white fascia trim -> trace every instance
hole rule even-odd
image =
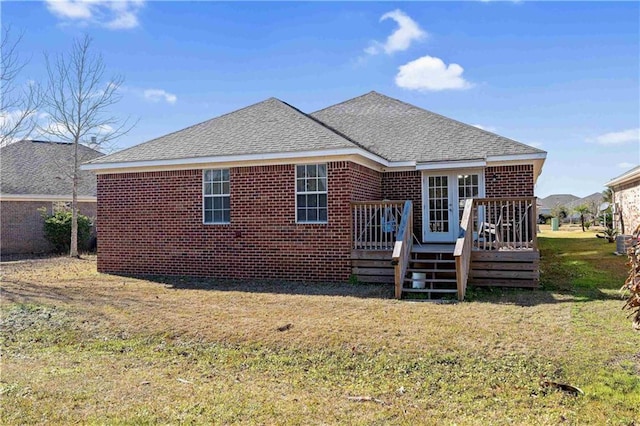
[[[634,181],[636,179],[640,178],[640,169],[633,173],[624,175],[614,179],[606,183],[605,186],[609,187],[627,183]]]
[[[536,153],[532,154],[517,154],[511,155],[489,156],[487,158],[487,163],[495,163],[508,162],[521,161],[546,160],[546,153]]]
[[[456,169],[477,168],[481,168],[486,166],[486,161],[482,160],[478,160],[474,161],[450,161],[419,164],[416,166],[416,170],[433,170]]]
[[[71,202],[72,198],[70,195],[58,195],[36,194],[0,194],[0,201],[33,201],[44,202],[67,201]],[[97,202],[97,197],[93,196],[78,196],[77,199],[78,202]]]
[[[635,180],[636,179],[640,178],[640,166],[636,166],[623,174],[616,177],[607,182],[605,185],[609,187],[616,185],[627,183]]]
[[[359,155],[385,166],[389,166],[389,162],[381,157],[359,148],[340,148],[328,150],[272,153],[258,154],[247,154],[227,156],[203,157],[176,159],[125,162],[111,163],[90,163],[81,165],[81,170],[94,170],[127,169],[157,167],[193,165],[241,162],[267,160],[292,159],[308,157],[326,157],[348,155]]]

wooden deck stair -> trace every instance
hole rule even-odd
[[[411,258],[404,282],[403,293],[423,293],[426,299],[440,299],[446,296],[457,296],[455,261],[453,257],[453,244],[429,244],[420,246],[416,245],[412,248]],[[394,284],[394,269],[391,263],[391,250],[352,250],[352,272],[359,282],[382,283]],[[424,278],[414,278],[414,273],[425,274]]]
[[[441,299],[445,297],[457,297],[455,261],[453,257],[453,252],[454,246],[450,244],[429,244],[420,246],[415,245],[412,250],[406,277],[404,279],[404,283],[402,293],[414,293],[423,294],[426,299]]]

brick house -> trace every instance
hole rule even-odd
[[[638,166],[613,179],[605,184],[613,191],[614,217],[614,227],[618,229],[622,234],[631,234],[640,224],[640,166]]]
[[[44,220],[39,210],[43,208],[50,214],[57,208],[65,208],[71,203],[72,181],[70,173],[73,169],[73,144],[30,140],[22,140],[0,148],[1,175],[0,190],[0,209],[1,213],[0,250],[1,254],[41,253],[50,252],[52,248],[44,236]],[[81,171],[78,190],[79,212],[91,218],[96,217],[96,177],[92,172]],[[81,144],[78,151],[83,162],[105,155]]]
[[[498,203],[518,196],[519,208],[512,204],[510,212],[514,218],[531,206],[536,181],[546,157],[546,152],[373,92],[307,115],[275,97],[82,165],[97,174],[98,214],[98,270],[108,273],[182,275],[242,279],[254,278],[311,281],[347,281],[353,274],[363,281],[394,281],[395,267],[391,265],[392,249],[410,223],[409,245],[416,247],[414,251],[437,252],[437,257],[453,256],[454,246],[463,233],[460,226],[466,199],[493,199],[494,205],[474,206],[473,232],[469,231],[469,245],[484,243],[496,250],[503,239],[502,231],[484,239],[481,227],[487,223],[507,223],[508,212]],[[439,282],[420,277],[418,287]]]

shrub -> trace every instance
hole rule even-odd
[[[53,245],[55,251],[62,253],[70,250],[71,238],[71,229],[72,215],[71,211],[58,211],[51,215],[45,218],[44,227],[45,238]],[[78,214],[78,248],[83,250],[87,248],[91,235],[91,220],[86,216]]]
[[[616,229],[612,228],[605,228],[602,232],[603,234],[603,238],[606,238],[609,243],[613,243],[614,242],[617,235],[618,235],[618,231]]]

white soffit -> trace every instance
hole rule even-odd
[[[486,161],[482,160],[473,160],[471,161],[451,161],[443,162],[425,163],[416,165],[416,170],[435,170],[456,169],[477,168],[481,168],[486,166]]]

